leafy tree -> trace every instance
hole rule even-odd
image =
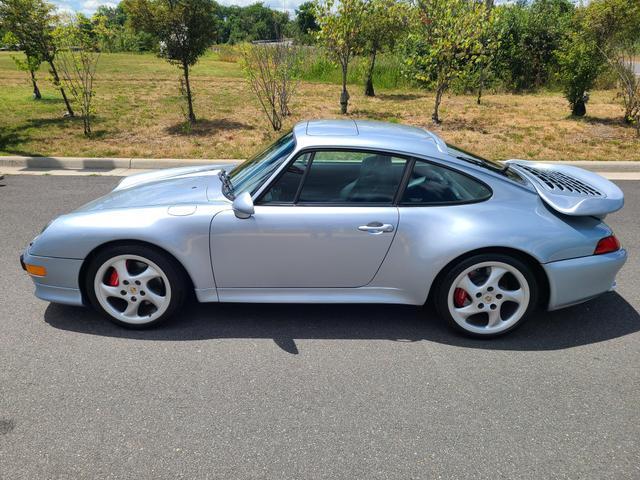
[[[246,44],[242,49],[243,67],[251,88],[256,96],[274,131],[279,131],[282,126],[283,119],[290,114],[290,101],[296,90],[298,84],[295,75],[300,57],[298,48],[286,42],[280,42],[272,45],[266,44]]]
[[[94,16],[99,16],[104,17],[106,26],[110,28],[117,26],[124,27],[127,21],[127,14],[122,3],[120,3],[114,7],[103,5],[99,6],[95,12]]]
[[[340,97],[341,114],[346,114],[348,109],[349,95],[347,88],[347,78],[349,64],[353,57],[362,51],[364,41],[363,37],[364,27],[366,21],[367,5],[366,0],[339,0],[337,4],[334,0],[327,0],[316,5],[316,16],[320,29],[317,33],[317,37],[320,42],[340,65],[342,76],[342,91]]]
[[[568,32],[560,47],[555,53],[559,69],[558,75],[565,96],[569,103],[573,116],[584,116],[586,112],[586,93],[593,85],[603,69],[605,60],[599,49],[597,38],[585,23],[585,8],[580,8],[575,11],[572,31]]]
[[[24,51],[24,58],[13,55],[11,57],[18,69],[29,73],[33,89],[33,98],[37,100],[41,99],[41,93],[37,83],[36,74],[42,62],[38,52]],[[2,43],[8,45],[17,45],[19,41],[11,32],[7,32],[2,38]]]
[[[125,8],[131,17],[133,26],[140,30],[148,32],[156,37],[160,44],[159,55],[182,70],[184,90],[187,103],[187,118],[190,123],[194,123],[196,119],[193,107],[193,99],[189,76],[191,68],[206,51],[215,40],[214,21],[214,9],[211,0],[131,0],[125,4]]]
[[[571,20],[574,8],[570,0],[534,0],[530,3],[522,2],[495,6],[497,28],[501,36],[500,46],[495,56],[494,67],[508,86],[516,91],[528,90],[538,88],[546,84],[557,69],[556,57],[555,53],[559,48],[571,26]]]
[[[483,54],[476,64],[477,80],[477,104],[480,105],[482,95],[486,80],[487,74],[490,71],[491,63],[500,44],[499,40],[500,36],[496,35],[495,22],[495,15],[493,14],[494,0],[484,0],[485,6],[485,16],[484,21],[489,23],[484,35],[481,40],[483,48]]]
[[[137,52],[158,50],[158,40],[148,33],[143,31],[136,32],[132,27],[129,17],[125,9],[126,2],[122,2],[114,7],[100,5],[90,20],[90,26],[97,41],[99,49],[104,52],[117,52],[128,51]]]
[[[34,62],[38,60],[48,63],[54,84],[59,88],[65,103],[68,115],[74,117],[74,113],[63,86],[61,84],[55,62],[56,50],[52,35],[56,18],[53,12],[53,6],[42,0],[0,0],[0,16],[4,28],[15,36],[28,58],[32,58]]]
[[[636,57],[640,55],[640,44],[638,37],[640,30],[640,3],[636,0],[593,0],[587,7],[587,25],[596,36],[598,48],[618,80],[619,88],[619,96],[623,99],[624,109],[624,121],[630,124],[635,124],[640,135],[640,80],[634,71],[634,62]]]
[[[407,29],[409,16],[408,4],[403,1],[393,0],[370,0],[365,15],[363,30],[364,52],[369,58],[366,74],[364,95],[369,96],[375,96],[373,77],[377,53],[392,49],[403,32]]]
[[[410,34],[406,47],[406,62],[414,79],[421,85],[435,90],[435,100],[432,118],[435,123],[440,123],[439,110],[443,95],[450,86],[451,82],[467,74],[479,60],[484,52],[482,40],[486,35],[487,24],[484,20],[487,11],[484,3],[466,0],[416,0],[417,7],[414,31]]]
[[[67,88],[74,101],[79,108],[83,122],[84,136],[91,136],[91,116],[93,112],[92,103],[94,95],[93,85],[98,61],[100,55],[96,48],[96,40],[91,30],[86,28],[87,18],[79,14],[56,28],[53,34],[58,50],[57,58],[62,82]]]
[[[316,19],[315,12],[315,4],[310,0],[299,5],[295,11],[296,13],[295,22],[297,29],[303,40],[312,39],[314,34],[320,29]]]
[[[216,21],[219,31],[216,41],[220,43],[227,43],[234,44],[247,41],[262,40],[273,40],[281,38],[287,34],[290,22],[288,14],[273,10],[260,3],[256,3],[245,7],[216,5]]]

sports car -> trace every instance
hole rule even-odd
[[[623,207],[623,193],[615,184],[594,173],[571,166],[516,160],[493,162],[443,142],[439,136],[420,128],[360,120],[316,120],[301,122],[257,156],[238,165],[208,165],[154,171],[125,177],[112,192],[50,222],[26,249],[20,261],[35,283],[35,295],[46,301],[74,305],[91,305],[120,326],[139,328],[153,326],[179,312],[181,304],[192,294],[201,302],[376,303],[422,305],[431,300],[441,318],[465,333],[486,338],[506,333],[521,324],[537,307],[552,310],[583,302],[611,290],[627,255],[603,217]]]

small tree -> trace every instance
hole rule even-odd
[[[43,0],[0,0],[0,16],[4,28],[15,36],[28,57],[32,57],[34,62],[38,59],[49,64],[51,74],[54,85],[60,89],[69,116],[73,117],[74,113],[63,86],[62,87],[55,62],[56,50],[52,37],[56,17],[53,13],[53,6]]]
[[[57,60],[63,84],[68,90],[74,101],[79,107],[83,123],[84,134],[90,137],[91,131],[92,102],[94,95],[93,86],[99,55],[94,41],[85,29],[81,27],[81,17],[77,15],[55,30],[54,35],[58,49]]]
[[[640,2],[636,0],[594,0],[587,6],[586,23],[597,39],[597,46],[605,60],[618,79],[619,89],[619,96],[623,99],[625,123],[637,124],[640,119],[640,82],[634,71],[634,60],[640,53],[640,44],[638,37],[640,30]],[[640,135],[640,126],[638,130]]]
[[[439,110],[443,95],[447,90],[453,80],[463,76],[478,63],[484,51],[483,41],[488,24],[485,20],[487,8],[483,2],[464,0],[417,0],[417,15],[414,32],[409,37],[406,61],[413,74],[413,78],[421,84],[435,89],[435,100],[432,118],[435,123],[440,123]]]
[[[501,42],[491,61],[491,72],[501,79],[510,90],[517,92],[536,89],[548,84],[557,70],[557,66],[555,52],[560,48],[563,40],[570,30],[575,1],[569,0],[532,0],[510,2],[496,1],[493,10]]]
[[[484,0],[485,6],[485,14],[484,21],[488,23],[487,27],[484,31],[481,41],[483,47],[482,54],[476,63],[477,79],[477,94],[476,103],[480,105],[483,92],[487,78],[487,74],[490,69],[492,61],[500,43],[499,39],[499,35],[496,35],[495,20],[495,15],[493,14],[494,0]]]
[[[283,118],[290,115],[290,100],[295,93],[298,82],[295,78],[299,57],[297,48],[285,42],[280,42],[273,44],[248,44],[242,50],[243,65],[246,77],[263,110],[270,122],[274,131],[279,131],[282,126]]]
[[[570,34],[563,42],[561,47],[556,53],[559,70],[558,76],[563,88],[563,92],[571,107],[572,115],[577,116],[584,116],[586,112],[586,92],[591,89],[602,69],[604,61],[595,39],[582,29],[578,29]]]
[[[40,57],[38,52],[26,51],[24,53],[24,59],[13,55],[11,57],[19,70],[29,72],[31,83],[32,81],[33,93],[33,98],[37,100],[41,99],[41,93],[37,84],[36,73],[40,67],[42,60]],[[19,40],[11,32],[7,32],[3,37],[2,41],[4,44],[13,45],[18,44]]]
[[[342,91],[340,97],[341,114],[346,114],[348,110],[349,94],[347,88],[347,80],[349,63],[355,55],[362,51],[363,43],[363,35],[366,20],[367,4],[365,0],[339,0],[336,4],[335,0],[327,0],[316,5],[316,18],[320,29],[317,35],[319,41],[340,65],[342,76]]]
[[[617,96],[622,99],[624,110],[624,122],[636,128],[636,132],[640,137],[640,78],[635,70],[635,62],[633,56],[627,56],[620,54],[616,57],[604,55],[611,69],[617,77],[619,91]]]
[[[216,37],[214,7],[210,0],[130,0],[125,5],[125,9],[130,15],[134,28],[150,33],[156,37],[160,44],[159,55],[170,63],[177,65],[182,71],[182,77],[187,105],[187,115],[189,123],[194,123],[196,119],[193,106],[193,97],[190,80],[190,69],[214,42]]]
[[[400,36],[407,29],[409,15],[408,4],[401,0],[370,0],[365,16],[363,28],[364,52],[369,58],[366,74],[364,95],[369,96],[375,96],[375,91],[373,83],[373,76],[377,54],[385,50],[392,49]]]

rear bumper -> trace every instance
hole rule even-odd
[[[46,267],[47,275],[43,277],[37,277],[30,274],[35,286],[35,293],[36,297],[50,302],[81,306],[83,303],[82,295],[78,285],[80,269],[82,265],[83,260],[37,256],[31,255],[26,251],[20,258],[20,262],[23,269],[26,270],[25,263]]]
[[[591,256],[553,262],[542,265],[549,281],[550,293],[548,309],[553,310],[573,305],[588,300],[613,289],[615,285],[615,276],[624,264],[627,258],[627,252],[623,249],[609,254]]]

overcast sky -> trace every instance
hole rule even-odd
[[[118,2],[107,0],[51,0],[61,11],[72,12],[81,12],[88,15],[92,15],[100,5],[105,5],[115,7]],[[237,5],[244,6],[256,3],[256,0],[217,0],[221,3],[227,5]],[[295,8],[306,0],[284,0],[284,7],[292,15]],[[274,9],[282,10],[283,6],[283,0],[268,0],[261,2]]]

